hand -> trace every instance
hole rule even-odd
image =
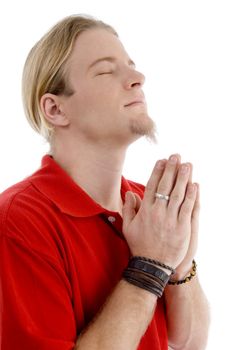
[[[192,260],[193,260],[196,253],[197,248],[198,244],[198,229],[199,223],[200,201],[200,189],[198,184],[196,184],[197,186],[197,195],[192,214],[191,223],[191,237],[189,247],[185,257],[178,267],[176,269],[176,275],[172,277],[176,280],[182,279],[187,276],[190,271],[192,267]]]
[[[158,161],[155,166],[146,187],[143,200],[141,201],[138,195],[128,192],[123,211],[123,233],[129,245],[132,255],[139,255],[158,260],[175,268],[181,264],[187,255],[191,241],[192,221],[192,215],[197,198],[197,185],[190,182],[191,167],[191,163],[181,164],[179,155],[173,155],[167,160]],[[170,194],[170,201],[155,198],[155,191],[166,195]]]

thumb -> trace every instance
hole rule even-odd
[[[122,215],[123,213],[123,223],[125,227],[127,227],[136,215],[136,211],[137,201],[133,193],[129,191],[128,191],[125,196],[125,202],[123,208]]]
[[[136,200],[136,208],[135,206],[136,213],[137,213],[141,205],[142,201],[141,197],[136,193],[134,193],[134,196]]]

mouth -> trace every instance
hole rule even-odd
[[[128,104],[125,105],[125,107],[135,106],[140,105],[144,105],[145,103],[145,99],[140,99],[133,101]]]

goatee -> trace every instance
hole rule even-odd
[[[147,115],[140,117],[131,121],[131,132],[134,134],[142,136],[145,136],[147,140],[153,143],[157,143],[157,139],[156,136],[157,132],[155,122]]]

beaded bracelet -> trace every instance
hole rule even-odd
[[[194,259],[192,262],[192,268],[188,276],[187,275],[184,279],[176,281],[172,280],[169,280],[168,283],[170,285],[178,285],[186,283],[191,281],[192,278],[196,275],[197,265]]]

